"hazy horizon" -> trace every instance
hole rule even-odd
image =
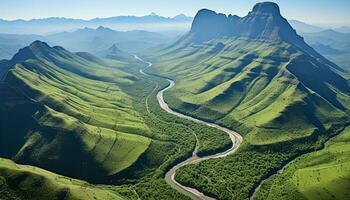
[[[2,11],[0,18],[6,20],[11,20],[22,19],[26,20],[47,18],[52,17],[59,17],[77,19],[83,19],[87,20],[97,18],[103,18],[117,16],[143,16],[148,15],[153,12],[160,16],[169,17],[173,17],[179,14],[183,14],[193,17],[199,9],[206,8],[227,14],[235,14],[239,16],[245,16],[251,10],[255,3],[263,1],[251,0],[239,0],[232,2],[228,0],[216,0],[218,1],[205,0],[190,2],[183,0],[179,0],[175,2],[166,2],[159,0],[130,0],[126,2],[118,0],[88,0],[90,1],[77,0],[73,2],[68,0],[55,0],[51,1],[39,0],[14,0],[1,2],[0,8]],[[350,16],[348,9],[350,6],[350,2],[345,0],[325,0],[317,3],[308,1],[274,0],[280,5],[283,16],[289,19],[299,20],[308,23],[320,26],[329,27],[350,26],[349,20]],[[18,12],[13,12],[14,9]]]

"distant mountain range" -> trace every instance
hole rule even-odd
[[[309,33],[303,33],[302,35],[307,43],[320,53],[329,59],[350,72],[350,33],[344,33],[336,31],[331,29],[327,29],[319,32]]]
[[[331,29],[327,29],[319,32],[311,33],[304,33],[302,34],[306,41],[311,44],[320,43],[327,45],[330,45],[335,48],[340,49],[345,49],[349,47],[350,45],[350,33],[342,33]]]
[[[160,33],[137,30],[123,32],[121,31],[117,31],[101,26],[96,29],[86,28],[81,29],[71,32],[63,32],[46,36],[46,40],[50,43],[62,46],[72,51],[83,51],[95,53],[108,48],[115,44],[123,50],[128,51],[135,51],[148,48],[165,43],[174,37],[169,36]]]
[[[150,13],[152,14],[140,17],[136,16],[120,16],[104,18],[97,18],[89,20],[65,18],[61,17],[55,17],[39,19],[25,20],[20,19],[18,20],[6,20],[0,19],[0,33],[22,34],[26,34],[30,33],[35,34],[45,34],[64,31],[76,29],[86,27],[95,28],[99,26],[106,26],[110,27],[114,29],[126,31],[127,30],[144,30],[155,31],[178,30],[187,30],[192,22],[193,18],[185,15],[184,14],[180,14],[174,17],[165,17],[157,15],[154,13]]]
[[[181,34],[190,29],[193,18],[182,14],[172,17],[162,17],[154,13],[142,17],[132,16],[121,16],[105,18],[97,18],[89,20],[62,18],[52,17],[54,18],[26,20],[0,20],[0,32],[7,32],[16,34],[0,34],[0,59],[9,59],[21,48],[28,45],[35,40],[45,41],[53,45],[60,45],[72,51],[85,51],[93,53],[100,53],[115,45],[119,48],[126,51],[137,51],[156,46],[169,41]],[[326,29],[296,20],[287,20],[291,26],[290,30],[295,29],[305,40],[310,45],[320,53],[339,65],[344,68],[350,69],[349,55],[350,49],[349,38],[350,28],[345,26],[333,29]],[[157,33],[148,31],[138,31],[134,30],[125,32],[112,30],[112,28],[119,30],[134,29],[169,30]],[[219,31],[220,27],[214,30],[206,30],[205,23],[199,32],[204,32],[215,35],[214,31]],[[41,33],[56,32],[58,33],[47,34],[44,36],[35,34],[27,35],[29,33]],[[263,34],[269,37],[274,37],[273,32]],[[236,20],[239,16],[231,16],[231,20]],[[239,31],[248,31],[246,30],[236,30]],[[107,26],[100,26],[101,24]]]
[[[298,33],[305,33],[318,32],[324,30],[322,27],[317,26],[309,24],[306,23],[298,20],[288,20],[288,21],[294,29],[296,29]]]
[[[25,20],[21,19],[15,20],[8,20],[0,19],[0,23],[5,25],[10,24],[21,24],[44,25],[49,23],[60,24],[66,24],[83,23],[83,22],[92,24],[107,23],[147,23],[152,22],[150,23],[159,22],[163,23],[170,22],[187,22],[192,20],[194,18],[184,15],[185,14],[180,14],[174,17],[166,17],[160,16],[154,13],[149,14],[151,15],[141,16],[142,17],[134,16],[119,16],[104,18],[96,18],[88,20],[59,17],[54,17],[38,19]]]
[[[108,49],[113,45],[117,45],[121,49],[127,51],[137,51],[156,46],[173,40],[180,32],[172,32],[162,33],[143,31],[136,31],[138,30],[124,32],[120,31],[117,31],[101,26],[95,29],[89,28],[85,28],[70,32],[62,32],[45,36],[35,35],[2,34],[0,34],[0,59],[9,59],[20,49],[36,40],[44,41],[52,45],[58,45],[63,46],[69,50],[77,52],[82,52],[80,51],[95,53]]]
[[[331,28],[327,28],[314,25],[310,24],[297,20],[288,20],[288,22],[292,25],[294,29],[296,29],[299,34],[308,33],[320,32],[325,30],[329,30]],[[346,33],[350,33],[350,27],[346,26],[341,26],[343,27],[332,28],[332,30],[337,31],[335,32]]]
[[[190,29],[193,17],[180,14],[173,17],[168,17],[160,16],[152,12],[150,15],[140,16],[118,16],[103,18],[96,18],[88,20],[59,17],[53,17],[40,19],[22,20],[24,19],[12,20],[8,20],[0,19],[0,33],[19,34],[50,34],[65,31],[70,31],[84,27],[95,28],[102,26],[110,27],[110,28],[123,31],[132,30],[162,31],[175,30],[186,31]],[[325,28],[310,24],[297,20],[288,20],[291,25],[300,33],[319,32],[328,28]],[[350,33],[350,27],[346,26],[336,28],[333,30],[344,33]]]
[[[350,33],[350,27],[348,26],[343,26],[341,27],[333,29],[338,32],[345,33]]]

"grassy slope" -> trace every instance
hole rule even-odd
[[[311,68],[312,63],[299,51],[289,45],[282,43],[251,42],[243,40],[211,41],[206,44],[190,45],[184,48],[179,45],[181,50],[168,50],[155,65],[154,72],[173,78],[177,83],[171,94],[169,94],[167,100],[171,102],[173,107],[182,111],[211,120],[217,121],[225,125],[239,130],[243,133],[251,133],[246,138],[250,143],[260,145],[286,141],[308,136],[317,128],[327,128],[332,123],[348,116],[342,109],[335,109],[338,103],[349,106],[348,100],[349,90],[347,85],[344,90],[329,82],[325,85],[310,86],[302,78],[307,75],[300,70],[301,66]],[[318,92],[318,90],[334,90],[339,93],[335,98]],[[332,120],[325,114],[334,109]],[[315,69],[309,73],[324,73],[319,69]],[[343,84],[347,84],[344,77],[334,77],[342,80]],[[309,116],[310,112],[316,116]],[[316,122],[314,117],[321,122]],[[320,75],[322,80],[324,75]],[[329,106],[329,102],[334,103]],[[293,126],[298,123],[298,127]]]
[[[350,136],[350,129],[348,126],[341,134],[327,142],[324,149],[311,153],[301,157],[291,164],[278,176],[272,178],[262,186],[261,191],[257,195],[258,199],[288,199],[292,193],[294,197],[300,199],[348,199],[350,195],[349,191],[350,187],[350,162],[349,164],[350,148],[349,142]]]
[[[230,147],[230,141],[226,134],[215,129],[209,129],[204,125],[199,125],[176,117],[163,111],[156,100],[154,88],[157,84],[159,89],[166,86],[167,82],[157,78],[141,75],[138,70],[145,65],[132,61],[126,63],[102,60],[85,53],[72,54],[56,46],[54,51],[38,44],[30,47],[30,51],[20,54],[16,58],[14,67],[7,76],[5,83],[0,84],[0,94],[7,98],[0,99],[0,151],[2,155],[20,162],[39,166],[70,176],[93,181],[123,184],[127,184],[130,189],[124,196],[134,199],[136,193],[143,199],[188,199],[182,195],[172,190],[165,182],[163,178],[166,171],[176,163],[190,156],[195,144],[193,132],[197,133],[201,143],[200,152],[206,154]],[[149,95],[149,114],[146,109],[145,100]],[[24,188],[23,192],[33,191],[30,188]],[[31,56],[31,51],[35,51],[35,58]],[[20,120],[22,126],[16,126]],[[96,198],[104,198],[102,194]],[[217,140],[211,140],[215,136]]]
[[[106,176],[115,174],[131,166],[148,147],[151,139],[139,135],[143,132],[147,133],[148,129],[140,115],[133,109],[131,97],[120,89],[117,84],[131,83],[134,77],[118,68],[126,64],[115,62],[110,64],[93,62],[59,48],[51,48],[42,43],[37,43],[21,51],[14,59],[17,62],[6,77],[5,82],[19,90],[28,97],[41,105],[42,109],[34,114],[35,120],[39,127],[26,130],[28,134],[23,145],[9,156],[20,162],[31,163],[69,175],[76,177],[85,177],[90,180],[98,180]],[[65,163],[66,156],[72,160],[71,164]],[[6,125],[10,131],[14,122]],[[88,163],[83,163],[87,161],[90,165],[86,166],[86,171],[81,170]],[[76,136],[69,134],[61,134],[65,132],[68,133],[73,132]],[[29,56],[32,52],[37,56]],[[68,157],[69,151],[74,151]],[[107,67],[112,65],[116,67]]]
[[[245,140],[238,153],[223,159],[205,161],[201,163],[181,168],[175,178],[183,184],[195,187],[209,195],[221,199],[248,199],[260,180],[268,177],[298,155],[320,148],[327,137],[338,132],[345,123],[349,121],[349,98],[348,75],[324,64],[306,55],[297,49],[285,43],[275,43],[241,40],[216,40],[201,44],[193,44],[185,38],[172,46],[155,53],[153,73],[157,73],[174,79],[177,84],[173,90],[165,95],[166,99],[174,109],[231,127],[244,135]],[[317,82],[309,81],[316,79],[321,80]]]
[[[53,199],[81,200],[90,199],[114,199],[118,200],[127,199],[120,194],[129,189],[121,187],[119,188],[113,188],[106,186],[98,186],[92,185],[86,182],[61,176],[39,168],[25,165],[19,165],[10,160],[4,159],[0,159],[0,198],[17,200],[24,199]]]

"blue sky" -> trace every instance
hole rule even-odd
[[[207,8],[228,14],[236,14],[240,16],[246,15],[256,2],[262,2],[254,0],[163,0],[0,0],[0,18],[7,19],[23,19],[42,18],[56,16],[63,17],[88,19],[98,17],[106,17],[122,15],[132,15],[143,16],[155,11],[158,15],[169,16],[173,16],[182,13],[192,16],[201,8]],[[350,25],[350,0],[274,0],[280,5],[282,13],[287,19],[296,19],[319,25],[332,26]]]

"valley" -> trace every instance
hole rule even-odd
[[[207,9],[200,9],[193,19],[191,30],[180,36],[138,30],[122,32],[105,27],[79,29],[71,32],[54,33],[45,36],[0,34],[0,55],[8,58],[0,61],[0,199],[23,200],[74,200],[97,199],[137,200],[190,199],[202,200],[256,199],[349,199],[350,165],[349,161],[350,113],[350,74],[345,65],[340,66],[327,59],[333,50],[346,50],[347,35],[323,30],[285,19],[279,6],[272,2],[257,3],[245,16],[228,15]],[[301,37],[290,23],[316,31]],[[176,18],[160,18],[166,21],[182,21]],[[153,15],[149,18],[153,20],[161,17]],[[42,24],[47,20],[37,20]]]
[[[122,67],[113,69],[96,57],[88,54],[77,55],[56,47],[53,48],[44,43],[37,41],[27,48],[34,51],[37,62],[46,62],[47,55],[66,55],[79,62],[66,64],[64,69],[75,71],[59,79],[54,78],[61,71],[60,64],[48,62],[50,67],[41,68],[40,64],[35,66],[38,68],[26,68],[29,64],[26,60],[19,69],[12,69],[15,77],[8,79],[13,74],[7,74],[5,81],[10,80],[17,84],[19,77],[25,83],[16,91],[44,91],[46,87],[52,91],[49,99],[43,98],[46,96],[36,95],[26,100],[27,95],[22,97],[24,102],[30,103],[32,98],[38,98],[34,101],[45,105],[40,114],[36,112],[36,119],[27,128],[28,140],[18,144],[18,148],[6,153],[9,149],[7,145],[13,145],[12,141],[16,142],[16,138],[8,138],[6,132],[22,132],[24,130],[17,130],[3,120],[10,116],[3,116],[1,126],[5,132],[1,132],[2,140],[1,151],[5,157],[13,156],[12,152],[16,154],[16,163],[29,163],[72,177],[72,173],[77,178],[105,184],[118,179],[123,181],[113,183],[118,184],[130,183],[138,185],[136,190],[139,195],[154,195],[179,196],[179,194],[171,193],[170,188],[165,187],[160,191],[148,191],[153,184],[166,184],[162,177],[169,165],[185,158],[192,152],[196,142],[192,132],[196,132],[201,142],[199,152],[203,154],[220,151],[227,148],[231,143],[229,137],[214,128],[208,130],[205,126],[192,123],[169,116],[161,111],[155,95],[148,96],[153,93],[155,85],[166,86],[166,81],[160,81],[155,78],[147,80],[138,70],[145,65],[132,60],[134,66],[126,72]],[[128,115],[109,115],[104,117],[103,112],[99,113],[99,109],[92,109],[95,115],[88,117],[83,116],[73,109],[74,103],[86,104],[87,108],[99,102],[97,98],[105,99],[99,103],[107,104],[107,97],[116,101],[121,95],[125,95],[117,106],[124,109],[111,108],[114,112],[128,108],[128,107],[139,111],[138,113],[130,112],[130,118],[134,118],[132,126],[128,127],[118,125],[118,121],[124,118],[112,118],[109,126],[108,116],[119,116],[128,117]],[[88,74],[81,74],[77,67],[80,62],[87,62],[86,57],[95,65],[98,60],[101,68],[94,68],[97,72],[102,74],[104,69],[111,69],[116,72],[109,77],[117,75],[126,77],[124,82],[115,82],[113,80],[123,81],[123,79],[109,79],[107,73],[105,79],[97,80],[91,85],[81,84],[87,76],[92,80],[98,77],[92,77]],[[79,174],[75,171],[67,171],[64,165],[50,165],[50,163],[59,162],[60,156],[64,156],[67,161],[68,155],[75,161],[67,164],[70,166],[77,165],[76,170],[80,169],[79,165],[90,166]],[[23,70],[35,70],[41,70],[41,79],[34,83],[27,82],[27,80],[37,81],[18,75]],[[53,102],[53,97],[60,98],[61,92],[68,92],[77,87],[71,94],[72,101],[65,100],[59,108]],[[71,139],[67,137],[78,130],[82,133],[82,138],[73,138],[76,143],[73,147],[78,148],[65,151],[59,146],[66,146]],[[21,102],[9,104],[12,100],[11,96],[2,100],[2,109],[19,106],[23,103]],[[80,81],[68,88],[61,88],[64,78],[70,79],[75,78]],[[50,134],[57,134],[52,139],[41,130],[32,129],[38,124],[52,130]],[[98,88],[99,84],[102,89],[96,89],[94,97],[83,91],[86,86]],[[130,198],[133,193],[128,186],[124,186],[127,197],[121,195],[121,198]],[[123,157],[120,153],[124,148],[132,148],[132,151],[125,149],[127,161],[117,160]],[[120,163],[125,163],[124,168],[108,168],[114,166],[113,162]],[[82,120],[80,129],[72,125],[76,119]],[[83,151],[79,150],[81,143],[91,148]],[[57,158],[53,160],[40,161],[49,155]],[[32,153],[39,157],[27,157],[32,151],[37,149],[39,153]],[[125,64],[110,60],[111,65],[116,66]],[[2,92],[14,92],[4,85]],[[81,155],[88,156],[85,160],[75,160]],[[23,113],[24,120],[32,114],[35,110],[30,113]],[[11,193],[12,188],[5,187],[5,193]],[[148,100],[148,113],[144,103],[146,97]],[[137,118],[140,122],[139,127],[134,127]],[[41,54],[43,49],[47,51],[53,51],[48,54]],[[21,58],[25,57],[21,51],[16,57]],[[103,192],[95,197],[100,199],[104,196]],[[56,57],[57,61],[66,62],[60,57]],[[131,146],[133,143],[138,146],[137,150]],[[150,131],[140,130],[141,126]],[[56,129],[56,127],[65,127],[65,129]],[[96,94],[101,90],[101,97]],[[131,155],[135,155],[136,160],[132,159]],[[47,74],[46,70],[54,70]],[[131,177],[129,169],[134,173]],[[84,126],[89,128],[84,132]],[[27,89],[27,85],[34,88]],[[85,110],[78,110],[85,114]],[[211,140],[212,136],[218,140]],[[33,57],[29,61],[34,62]],[[129,97],[131,101],[125,101]],[[5,179],[7,183],[11,179]],[[122,144],[128,145],[123,148]],[[172,154],[171,158],[167,152]],[[119,157],[112,157],[113,154]],[[27,54],[27,49],[23,51]],[[88,95],[89,99],[83,95]],[[86,164],[91,159],[91,163]],[[132,84],[134,80],[136,84]],[[74,183],[72,187],[76,187]]]
[[[241,135],[233,131],[215,124],[197,119],[177,112],[169,108],[168,104],[164,101],[163,94],[168,90],[175,86],[175,82],[169,79],[165,78],[165,80],[169,82],[169,86],[159,91],[156,96],[160,106],[162,109],[169,113],[179,117],[185,119],[212,127],[227,133],[231,140],[232,144],[231,148],[223,152],[217,153],[213,155],[204,156],[199,158],[197,154],[201,145],[199,141],[196,133],[193,133],[196,140],[196,146],[193,151],[191,157],[184,161],[179,163],[170,169],[165,175],[165,181],[175,189],[182,193],[195,199],[214,199],[206,196],[202,193],[193,188],[187,187],[178,183],[175,179],[176,170],[192,163],[196,163],[200,162],[204,160],[212,159],[225,157],[235,152],[239,147],[243,139]],[[150,68],[153,64],[149,62],[144,61],[135,55],[135,58],[147,64],[148,64]],[[147,74],[142,70],[140,70],[140,73],[145,75],[152,76],[151,74]],[[146,98],[146,107],[148,104],[148,98]]]
[[[252,40],[245,38],[223,38],[227,35],[241,33],[231,33],[225,30],[228,25],[219,25],[227,23],[222,15],[206,10],[199,11],[192,24],[197,24],[198,30],[193,25],[191,31],[173,44],[157,52],[156,56],[149,56],[156,61],[151,69],[152,73],[169,77],[177,83],[165,99],[173,110],[192,116],[217,123],[222,126],[237,130],[243,135],[244,141],[236,153],[220,160],[209,160],[180,168],[177,172],[175,178],[179,183],[189,187],[195,187],[205,194],[218,199],[246,199],[250,198],[259,182],[273,175],[286,164],[304,154],[320,148],[332,135],[337,134],[348,122],[349,95],[348,84],[349,76],[342,69],[327,61],[319,54],[312,49],[298,36],[290,36],[294,31],[282,32],[278,35],[270,35],[265,32],[280,26],[289,26],[285,20],[284,25],[272,23],[282,21],[277,8],[266,9],[274,18],[268,18],[265,27],[259,27],[265,31],[263,35],[253,35],[247,37],[259,37],[261,40]],[[251,16],[271,15],[262,7],[256,6],[250,14],[242,19],[246,21],[252,18],[251,23],[258,23]],[[223,28],[214,29],[218,33],[207,33],[201,30],[202,26],[218,26]],[[214,18],[221,18],[214,22],[200,21],[202,18]],[[327,91],[329,86],[337,95],[332,97]],[[317,82],[312,82],[310,75],[317,76]],[[288,41],[283,41],[284,34],[289,34]],[[332,110],[332,115],[324,115]],[[249,35],[248,29],[244,34]],[[216,36],[223,33],[222,37]]]

